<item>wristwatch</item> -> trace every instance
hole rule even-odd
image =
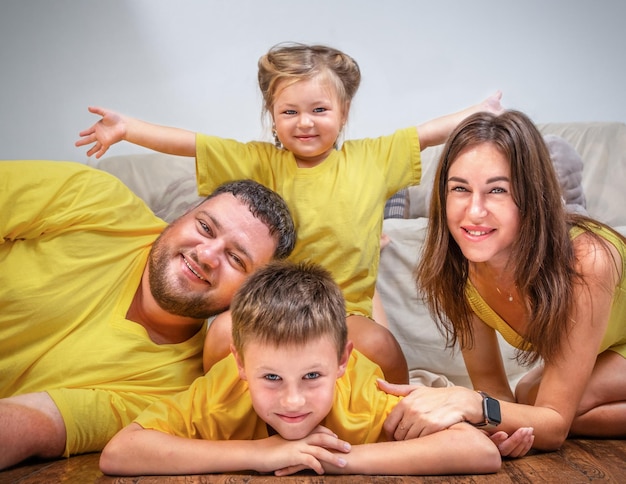
[[[498,426],[501,422],[501,417],[500,404],[498,400],[491,397],[483,391],[477,391],[483,398],[482,407],[483,405],[483,421],[477,424],[471,423],[476,427],[483,429],[492,429]]]

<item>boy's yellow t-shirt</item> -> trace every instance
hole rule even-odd
[[[217,441],[224,440],[254,440],[267,438],[269,434],[266,423],[257,415],[253,408],[247,382],[240,379],[235,359],[232,354],[213,366],[209,372],[195,381],[189,389],[179,394],[156,402],[143,412],[135,421],[145,429],[151,429],[182,437]],[[353,444],[373,443],[384,440],[382,429],[385,419],[401,398],[379,390],[376,382],[378,378],[385,379],[379,367],[357,351],[353,350],[345,373],[336,383],[334,404],[329,414],[321,424],[333,431],[341,439]]]

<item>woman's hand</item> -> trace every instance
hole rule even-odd
[[[413,385],[395,385],[382,380],[378,380],[379,388],[388,393],[404,397],[393,409],[382,426],[387,438],[395,440],[404,440],[424,436],[448,428],[457,423],[465,421],[476,423],[482,421],[482,398],[477,392],[463,387],[435,388]]]

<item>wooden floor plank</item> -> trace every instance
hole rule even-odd
[[[572,484],[593,482],[626,483],[626,440],[607,440],[571,439],[559,451],[547,453],[534,453],[521,459],[505,459],[499,473],[488,475],[439,476],[323,476],[308,473],[280,478],[250,473],[186,476],[157,476],[119,477],[105,476],[99,471],[98,464],[99,454],[89,454],[48,462],[28,462],[0,473],[0,484],[80,483],[113,484],[318,484],[399,484],[417,483],[438,484],[506,484],[563,483]]]

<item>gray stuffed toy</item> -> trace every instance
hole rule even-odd
[[[586,206],[586,201],[583,190],[582,184],[583,161],[572,145],[562,138],[557,135],[544,135],[544,139],[549,151],[562,191],[562,196],[565,204],[568,211],[587,215]]]

